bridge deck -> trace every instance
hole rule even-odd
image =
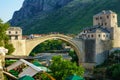
[[[22,59],[31,60],[35,59],[35,57],[27,56],[17,56],[7,55],[6,54],[5,59]]]

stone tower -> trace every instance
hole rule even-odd
[[[9,37],[11,40],[21,40],[22,38],[22,29],[19,27],[10,27],[6,32],[6,33]]]
[[[93,26],[94,26],[98,25],[103,26],[107,28],[115,27],[119,26],[117,24],[117,14],[116,13],[111,11],[112,10],[104,11],[103,9],[103,11],[93,16]]]

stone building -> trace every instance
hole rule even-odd
[[[22,38],[22,29],[19,27],[10,27],[6,32],[6,33],[10,38],[12,40],[21,40]]]
[[[120,35],[119,37],[120,33],[120,28],[118,27],[117,20],[117,15],[116,13],[111,11],[112,10],[106,10],[108,11],[103,10],[103,11],[93,16],[93,26],[91,27],[85,28],[78,36],[78,38],[82,38],[85,42],[85,59],[86,57],[85,62],[97,63],[95,64],[98,65],[104,62],[104,61],[107,57],[110,49],[115,48],[116,48],[120,47]]]
[[[82,33],[81,31],[81,34],[79,36],[80,38],[85,39],[95,39],[108,40],[110,39],[110,31],[105,28],[102,27],[104,26],[100,26],[96,25],[97,26],[94,26],[84,29]]]
[[[110,40],[115,40],[117,36],[118,39],[118,36],[116,35],[120,34],[120,32],[119,34],[120,29],[117,24],[117,14],[116,13],[109,10],[107,11],[103,11],[93,16],[93,26],[91,27],[85,28],[79,35],[80,39],[82,36],[83,39],[87,39],[92,37],[93,36],[89,37],[89,36],[93,34],[90,33],[94,33],[94,35],[95,35],[94,31],[97,31],[97,34],[96,35],[99,33],[103,33],[103,35],[101,35],[101,37],[102,40],[104,37],[109,37]],[[97,39],[100,38],[100,37],[96,36],[95,36],[93,37]],[[98,32],[101,31],[103,32]],[[106,33],[106,36],[105,35]]]
[[[116,13],[109,10],[107,11],[103,11],[93,16],[93,26],[98,25],[103,26],[107,28],[115,27],[119,26],[117,24],[117,14]]]

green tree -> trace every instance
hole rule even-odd
[[[78,63],[78,58],[76,52],[74,50],[70,50],[69,52],[69,56],[73,57],[72,58],[72,60],[70,61]]]
[[[95,76],[99,78],[106,78],[114,80],[120,80],[120,76],[119,78],[120,72],[120,50],[116,50],[112,52],[111,51],[110,55],[109,55],[107,60],[104,60],[106,61],[102,64],[96,67],[94,71],[94,76]]]
[[[1,19],[0,20],[0,46],[2,46],[8,49],[8,54],[11,54],[14,50],[13,45],[9,43],[9,38],[6,34],[7,29],[11,26],[7,23],[3,23]]]
[[[77,66],[76,63],[73,63],[67,60],[65,60],[60,56],[54,56],[52,59],[52,64],[50,65],[50,69],[52,72],[52,74],[51,75],[58,80],[58,79],[61,80],[65,80],[65,78],[71,75],[75,74],[81,76],[83,76],[84,72],[84,68],[81,66]]]
[[[115,80],[120,80],[120,76],[119,78],[120,74],[120,64],[115,64],[113,65],[108,67],[106,71],[107,72],[107,76],[110,77]]]

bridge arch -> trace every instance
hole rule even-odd
[[[47,35],[39,38],[35,38],[28,40],[26,40],[26,55],[28,56],[33,49],[38,45],[43,42],[51,39],[59,39],[66,42],[70,44],[71,46],[75,51],[78,57],[78,63],[79,63],[83,61],[83,55],[78,46],[74,41],[73,38],[65,35],[59,34],[50,34],[52,35]]]

